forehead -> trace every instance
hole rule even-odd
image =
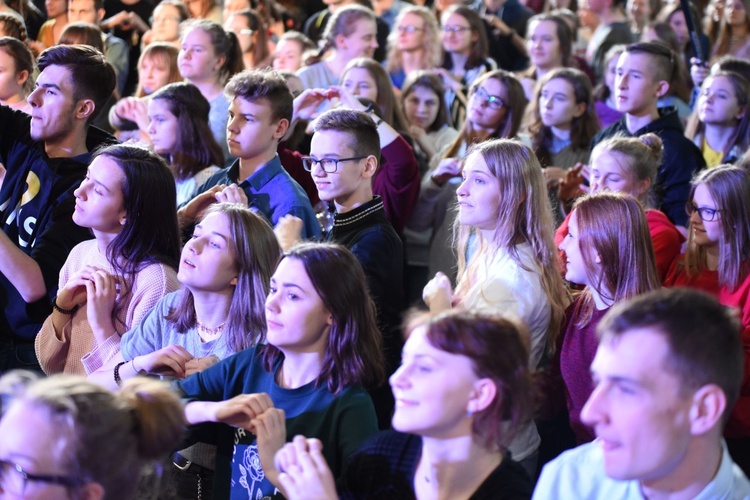
[[[355,67],[348,70],[344,76],[345,79],[366,80],[374,82],[374,78],[367,69],[359,67]]]
[[[605,149],[601,149],[591,158],[591,168],[601,171],[623,173],[625,169],[618,154]]]
[[[68,4],[70,8],[74,5],[80,9],[90,10],[94,10],[94,6],[95,4],[94,0],[69,0]]]
[[[183,38],[183,42],[186,43],[198,44],[206,46],[211,46],[211,39],[209,34],[201,29],[195,28],[187,32]]]
[[[49,414],[44,408],[22,401],[10,405],[0,421],[0,435],[4,437],[0,441],[0,456],[19,463],[22,467],[37,467],[41,470],[57,470],[56,462],[58,462],[60,431],[52,427]]]
[[[174,5],[168,4],[159,4],[154,10],[154,16],[157,16],[158,14],[171,15],[179,15],[178,9]]]
[[[432,89],[432,88],[420,85],[412,87],[408,95],[409,97],[416,96],[422,99],[433,99],[438,97],[437,93]]]
[[[204,231],[215,232],[221,234],[230,239],[231,235],[228,218],[226,215],[220,212],[212,212],[207,215],[201,220],[200,225]]]
[[[556,93],[562,93],[570,96],[574,96],[573,86],[566,80],[562,78],[554,78],[546,82],[541,89]]]
[[[735,90],[733,85],[729,78],[725,76],[708,76],[707,80],[705,85],[710,88],[717,89],[721,89],[729,91],[734,95],[735,94]]]
[[[617,67],[626,70],[633,70],[647,73],[651,71],[653,67],[653,57],[658,57],[643,53],[639,53],[623,52],[618,59]]]
[[[323,130],[314,132],[311,142],[311,154],[315,156],[320,156],[329,155],[341,157],[348,157],[356,154],[352,147],[353,137],[349,133],[340,131],[330,130]]]
[[[453,25],[469,27],[468,20],[461,15],[457,13],[452,13],[442,18],[443,25],[448,25],[455,26]]]
[[[496,78],[488,78],[477,86],[482,88],[488,92],[488,94],[503,97],[505,96],[505,87],[501,81]]]
[[[354,36],[355,35],[359,36],[374,35],[377,30],[376,24],[373,20],[367,19],[361,19],[356,21],[354,25],[354,29],[350,36]]]
[[[265,98],[259,98],[253,101],[240,97],[235,97],[230,104],[229,110],[236,114],[251,114],[260,118],[270,117],[272,113],[270,102]]]
[[[72,76],[69,69],[63,66],[57,65],[49,65],[42,71],[37,79],[37,86],[50,85],[56,85],[62,90],[72,90]]]
[[[304,263],[299,259],[292,257],[287,257],[282,259],[272,277],[279,284],[294,284],[305,290],[315,290],[305,268]]]
[[[536,33],[551,34],[557,34],[557,27],[554,21],[546,20],[539,20],[532,23],[532,31]]]
[[[622,378],[636,381],[645,386],[658,389],[671,383],[677,384],[677,377],[668,370],[666,365],[669,354],[669,347],[665,336],[655,328],[646,327],[633,329],[614,337],[605,338],[598,347],[595,358],[592,364],[592,371],[601,378]]]
[[[171,113],[171,112],[166,99],[156,98],[158,99],[151,99],[148,104],[148,110],[150,114],[157,113]]]
[[[485,160],[481,153],[477,152],[473,152],[466,158],[463,170],[467,172],[478,172],[493,176],[493,174],[491,173]]]
[[[409,25],[419,27],[423,22],[422,18],[418,15],[413,13],[407,13],[402,19],[400,25],[404,26]]]
[[[712,208],[717,208],[717,205],[711,194],[705,184],[701,183],[695,187],[693,195],[693,202],[697,205],[701,207]]]
[[[291,52],[300,52],[302,49],[302,45],[298,41],[290,39],[282,39],[277,45],[277,52],[280,53],[282,52],[286,53]]]

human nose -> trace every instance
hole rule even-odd
[[[627,76],[628,75],[624,74],[622,75],[618,75],[614,78],[616,78],[616,86],[623,89],[627,88]]]
[[[581,412],[581,420],[587,425],[592,427],[600,423],[608,421],[605,402],[606,398],[606,388],[603,384],[599,384],[595,388],[591,395],[585,404]]]
[[[552,99],[542,99],[543,107],[547,109],[552,109]]]
[[[400,387],[399,388],[404,387],[407,381],[407,367],[405,364],[401,364],[397,370],[389,377],[389,383],[392,388]]]
[[[278,294],[273,291],[269,291],[269,293],[267,296],[265,306],[268,311],[278,312],[279,308],[278,303]]]
[[[466,180],[463,180],[460,184],[456,192],[459,198],[460,197],[464,197],[468,195],[469,193],[468,184]]]
[[[84,179],[79,186],[73,193],[75,198],[85,199],[85,188],[87,183],[87,179]]]
[[[38,107],[42,104],[41,103],[38,97],[39,95],[40,88],[35,88],[28,97],[27,100],[31,105],[33,107]]]

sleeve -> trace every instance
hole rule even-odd
[[[245,359],[256,355],[256,349],[252,348],[240,352],[212,366],[207,369],[176,382],[176,387],[181,393],[183,398],[188,401],[222,401],[227,398],[240,393],[242,391],[233,392],[233,384],[235,379],[241,379],[251,370],[249,366],[239,366],[242,365],[251,365],[252,359]]]
[[[664,227],[660,227],[651,233],[652,243],[655,256],[655,261],[660,280],[665,280],[672,264],[680,253],[683,239],[680,234],[675,228]]]
[[[382,158],[381,169],[373,181],[373,191],[383,197],[386,213],[397,233],[401,233],[413,210],[419,194],[419,169],[417,161],[412,149],[402,136],[398,136],[395,140],[382,149]]]
[[[440,195],[445,191],[447,184],[439,186],[432,180],[431,176],[432,170],[426,173],[422,182],[420,191],[412,213],[407,225],[412,230],[420,231],[430,229],[439,226],[445,214],[445,207],[439,202],[443,199]]]
[[[537,370],[533,375],[534,385],[539,398],[535,405],[538,413],[543,419],[552,419],[560,415],[566,410],[565,387],[561,372],[561,352],[567,330],[572,319],[575,303],[573,303],[566,310],[558,336],[555,342],[555,351],[546,367],[542,370]]]
[[[338,456],[336,461],[339,465],[338,470],[332,470],[335,477],[340,479],[347,463],[355,453],[362,445],[367,440],[378,432],[377,421],[374,407],[370,397],[366,392],[362,391],[347,397],[338,412],[336,428],[338,433],[337,441],[338,445],[337,450]]]
[[[670,145],[672,150],[667,156],[657,175],[661,193],[660,210],[664,212],[675,225],[687,226],[688,218],[684,208],[690,194],[690,182],[694,174],[706,167],[704,158],[696,146],[684,137],[679,141],[675,141]]]
[[[123,40],[110,35],[107,41],[105,51],[107,60],[111,63],[115,70],[117,78],[117,90],[122,97],[128,77],[129,63],[129,54],[127,46]]]
[[[322,234],[320,226],[315,215],[310,207],[300,206],[295,206],[290,209],[288,213],[301,219],[304,223],[302,235],[302,238],[306,240],[319,240]]]
[[[168,345],[168,332],[169,326],[165,319],[171,308],[172,300],[173,296],[170,295],[163,298],[144,316],[143,320],[133,326],[128,332],[124,333],[119,343],[119,348],[124,360],[129,361],[138,356],[148,354],[156,351]]]
[[[160,263],[149,265],[138,273],[133,288],[133,296],[128,306],[126,322],[126,327],[131,328],[139,323],[156,305],[164,296],[179,289],[180,284],[176,276],[175,270],[170,267]]]

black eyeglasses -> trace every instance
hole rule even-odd
[[[422,31],[425,29],[411,25],[406,25],[408,26],[401,26],[397,27],[397,31],[400,33],[412,34],[418,31]]]
[[[486,102],[488,106],[492,109],[497,110],[501,109],[504,105],[504,101],[498,96],[490,95],[483,87],[477,86],[472,89],[472,94],[478,98]]]
[[[24,471],[20,465],[4,460],[0,460],[0,490],[15,496],[23,497],[28,482],[32,481],[36,481],[61,485],[69,488],[82,486],[85,482],[79,479],[65,476],[51,475],[40,475],[34,474]]]
[[[302,157],[303,166],[307,172],[311,172],[314,167],[318,164],[327,173],[334,173],[337,171],[339,162],[356,161],[369,157],[368,156],[364,156],[336,159],[338,158],[330,158],[316,159],[312,157]]]
[[[694,212],[698,212],[699,216],[703,221],[707,222],[711,222],[715,220],[717,215],[722,210],[703,207],[697,207],[694,203],[689,201],[685,204],[686,212],[690,217]]]

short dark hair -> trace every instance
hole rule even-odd
[[[291,122],[293,114],[293,97],[284,77],[276,70],[245,70],[232,77],[225,88],[225,95],[230,101],[238,97],[254,103],[262,99],[266,100],[272,111],[272,119],[276,121],[285,119]]]
[[[384,378],[385,366],[381,334],[377,326],[375,305],[368,290],[367,281],[361,263],[345,246],[331,243],[302,243],[289,250],[282,259],[294,259],[302,263],[311,282],[333,319],[319,376],[315,380],[315,386],[326,386],[331,393],[338,394],[346,388],[356,385],[378,387]],[[264,369],[271,373],[283,356],[282,352],[270,343],[260,348]]]
[[[116,75],[113,67],[101,52],[92,47],[81,45],[57,45],[47,49],[40,54],[38,61],[38,68],[41,73],[49,66],[55,65],[65,67],[70,73],[73,84],[73,98],[75,102],[85,98],[93,100],[95,105],[94,111],[88,118],[89,124],[101,110],[114,91],[116,83]]]
[[[597,333],[601,342],[614,340],[635,329],[652,328],[658,331],[666,340],[669,350],[665,368],[678,377],[683,391],[695,390],[707,384],[715,384],[722,389],[727,399],[727,404],[723,418],[725,423],[739,396],[744,367],[743,350],[740,335],[741,325],[732,310],[722,305],[713,297],[703,292],[684,288],[672,288],[650,292],[615,304],[597,326]]]
[[[626,46],[625,52],[632,54],[645,54],[650,56],[653,63],[654,73],[653,77],[655,81],[665,81],[669,83],[673,81],[677,66],[675,53],[669,47],[663,43],[653,42],[639,42]]]
[[[380,163],[380,141],[376,125],[371,116],[364,112],[360,111],[345,109],[334,109],[326,112],[318,118],[314,123],[314,132],[331,131],[342,132],[347,134],[352,138],[349,147],[359,155],[374,156]]]

